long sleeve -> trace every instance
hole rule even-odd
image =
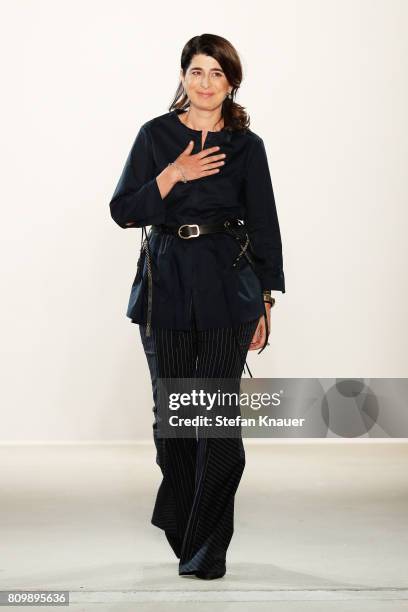
[[[246,211],[244,220],[247,225],[257,274],[261,281],[262,289],[278,290],[285,294],[285,278],[283,268],[282,248],[281,237],[272,184],[266,152],[263,140],[258,135],[249,152],[244,183],[245,205]]]
[[[121,175],[109,205],[112,219],[122,228],[133,227],[140,227],[148,225],[165,223],[166,209],[166,204],[161,195],[154,173],[154,162],[150,134],[143,124],[135,139],[127,158]]]

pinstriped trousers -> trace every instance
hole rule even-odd
[[[157,433],[157,401],[158,393],[157,378],[235,378],[238,386],[242,375],[249,346],[260,318],[235,326],[235,338],[233,328],[215,328],[197,331],[193,313],[193,327],[186,331],[153,327],[151,336],[146,337],[146,325],[139,324],[140,333],[151,376],[154,405],[153,437],[156,448],[156,462],[160,468],[163,476],[156,498],[151,523],[164,530],[167,539],[179,561],[179,575],[219,571],[226,567],[226,553],[234,531],[234,499],[245,465],[245,452],[242,438],[158,438]],[[240,352],[236,343],[238,339],[241,348]]]

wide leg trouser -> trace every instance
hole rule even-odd
[[[235,338],[233,328],[216,328],[198,331],[195,327],[186,331],[153,327],[151,336],[146,337],[146,325],[139,324],[140,333],[151,376],[154,405],[153,435],[156,448],[156,462],[161,470],[163,478],[158,491],[151,521],[154,525],[164,530],[168,541],[179,560],[179,574],[192,574],[198,571],[204,572],[221,570],[225,566],[227,549],[234,531],[234,499],[245,465],[245,453],[242,438],[158,438],[157,433],[157,378],[235,378],[239,386],[249,346],[258,324],[258,319],[243,323],[235,328]],[[238,338],[241,348],[239,352],[236,342]]]

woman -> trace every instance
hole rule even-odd
[[[138,325],[152,380],[155,419],[153,427],[157,463],[163,474],[151,522],[163,530],[179,561],[179,575],[191,574],[204,579],[220,578],[226,573],[226,554],[233,532],[234,497],[245,465],[245,452],[241,438],[160,438],[157,429],[158,378],[224,378],[239,383],[248,351],[267,347],[270,326],[271,290],[285,292],[281,238],[272,185],[263,139],[249,129],[249,120],[244,108],[233,101],[242,80],[242,67],[236,50],[225,38],[205,33],[189,40],[182,51],[179,87],[169,111],[144,123],[139,130],[110,203],[111,216],[121,228],[141,227],[143,241],[126,315]]]

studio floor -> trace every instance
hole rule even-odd
[[[195,577],[178,575],[178,562],[162,531],[149,522],[161,474],[156,462],[153,441],[139,444],[0,445],[1,500],[0,509],[1,549],[0,590],[70,590],[70,609],[87,611],[165,611],[186,610],[200,612],[210,603],[212,612],[245,610],[295,612],[408,611],[408,444],[403,442],[293,441],[264,444],[245,439],[246,466],[235,500],[235,531],[227,555],[227,574],[220,580],[204,581]]]

